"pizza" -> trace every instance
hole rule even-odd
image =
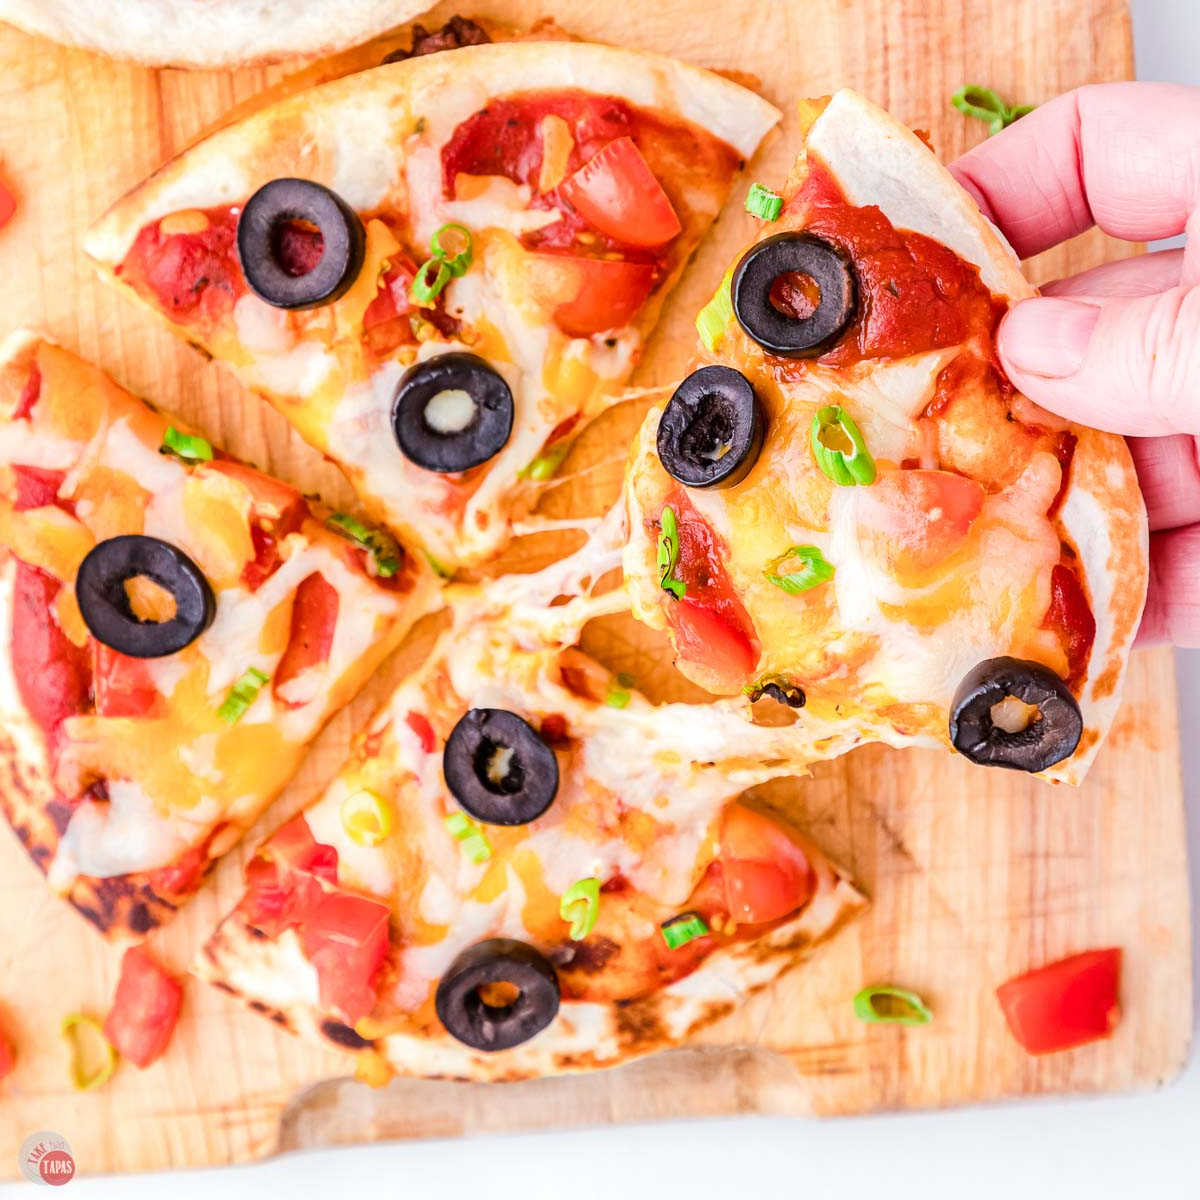
[[[51,885],[107,936],[140,935],[165,921],[196,890],[209,866],[232,846],[294,774],[307,747],[329,718],[350,700],[419,616],[437,604],[437,580],[421,558],[347,514],[328,514],[291,487],[229,457],[187,428],[124,392],[97,369],[34,334],[18,333],[0,348],[0,715],[0,803],[9,822]]]
[[[445,574],[496,555],[511,535],[512,523],[530,510],[582,424],[618,400],[671,286],[724,202],[736,174],[779,116],[768,103],[726,78],[659,56],[579,42],[514,41],[459,45],[492,34],[459,26],[448,53],[421,53],[291,94],[213,133],[129,193],[89,232],[84,247],[113,281],[273,403],[305,440],[342,467],[372,516],[429,553]]]
[[[634,612],[645,623],[668,632],[680,671],[712,692],[805,707],[800,720],[842,727],[844,748],[867,740],[949,747],[978,763],[1039,773],[1054,781],[1079,783],[1115,713],[1147,585],[1147,524],[1133,464],[1122,439],[1063,422],[1015,391],[998,364],[993,336],[1008,305],[1033,294],[1012,252],[922,140],[860,96],[845,90],[807,106],[806,142],[781,195],[757,187],[750,204],[764,216],[762,235],[736,262],[697,321],[704,347],[701,363],[644,421],[624,485],[630,528],[623,566]]]
[[[573,644],[580,622],[615,602],[579,594],[597,557],[590,551],[538,575],[451,596],[452,621],[428,659],[383,705],[350,760],[320,798],[270,836],[247,866],[245,894],[199,955],[193,971],[289,1029],[358,1054],[360,1075],[378,1083],[390,1073],[495,1080],[605,1067],[677,1043],[724,1015],[797,961],[865,905],[847,878],[789,825],[739,802],[743,789],[792,770],[793,741],[782,727],[746,726],[735,705],[652,704]],[[573,602],[549,611],[545,597],[558,595]]]
[[[212,68],[275,60],[291,56],[330,53],[409,20],[427,6],[418,0],[322,0],[318,3],[297,4],[292,0],[123,0],[117,6],[105,0],[0,0],[0,18],[25,30],[65,43],[152,65]]]

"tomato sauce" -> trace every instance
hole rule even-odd
[[[1053,568],[1051,578],[1051,603],[1042,627],[1057,632],[1062,641],[1068,660],[1068,685],[1076,691],[1085,677],[1096,630],[1096,623],[1079,577],[1069,564],[1061,563]]]
[[[848,204],[828,172],[814,163],[804,184],[788,204],[788,211],[801,217],[803,228],[837,245],[852,262],[859,285],[860,311],[848,333],[834,349],[816,361],[836,367],[872,358],[909,356],[923,351],[961,344],[974,334],[993,335],[1005,306],[990,295],[977,269],[934,240],[917,233],[897,230],[877,206],[857,207]],[[782,362],[777,369],[785,378],[807,369],[801,360]]]

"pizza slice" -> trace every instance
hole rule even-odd
[[[440,602],[436,580],[423,560],[343,514],[329,518],[293,488],[230,458],[195,434],[124,392],[95,368],[48,341],[22,332],[0,348],[0,717],[0,803],[11,825],[52,886],[107,935],[138,935],[163,922],[195,891],[208,867],[235,843],[294,774],[308,745],[332,714],[349,701],[419,616]]]
[[[732,179],[779,116],[764,100],[724,78],[663,57],[579,42],[529,40],[474,45],[387,63],[285,97],[202,140],[125,197],[91,230],[84,245],[109,276],[270,401],[307,441],[342,467],[373,516],[423,548],[447,571],[495,555],[585,421],[619,397],[668,292],[728,194]]]
[[[808,104],[807,141],[781,196],[756,188],[752,203],[765,218],[762,237],[740,257],[696,322],[705,346],[702,366],[645,419],[625,480],[631,533],[624,564],[635,616],[670,633],[680,670],[707,689],[806,704],[805,718],[843,724],[847,746],[859,739],[952,747],[977,763],[1041,773],[1053,781],[1080,782],[1114,716],[1147,588],[1147,526],[1133,465],[1123,439],[1069,424],[1017,394],[998,366],[993,337],[1007,306],[1033,294],[1011,250],[921,139],[855,93]]]
[[[491,587],[488,597],[456,601],[454,622],[420,672],[404,682],[380,711],[351,760],[319,800],[270,837],[247,866],[245,895],[199,955],[194,971],[295,1031],[358,1053],[360,1074],[377,1081],[391,1073],[504,1080],[607,1066],[683,1041],[802,958],[865,904],[848,880],[794,829],[737,801],[745,788],[793,770],[790,730],[750,725],[729,703],[653,705],[574,646],[546,637],[532,605],[508,621],[507,598]],[[568,596],[568,573],[556,566],[546,591]]]

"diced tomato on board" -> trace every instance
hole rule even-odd
[[[131,946],[123,956],[120,977],[112,1006],[104,1025],[104,1035],[123,1058],[144,1069],[161,1056],[170,1040],[180,1013],[183,993],[180,983],[157,963],[143,946]]]
[[[1121,948],[1107,948],[1077,954],[1030,971],[1007,981],[997,989],[997,996],[1009,1027],[1016,1040],[1031,1054],[1043,1054],[1071,1048],[1110,1036],[1120,1019],[1119,989],[1122,954]]]

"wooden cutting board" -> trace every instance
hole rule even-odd
[[[81,1174],[232,1162],[327,1143],[745,1111],[834,1114],[946,1105],[1022,1095],[1145,1088],[1173,1077],[1184,1059],[1191,1028],[1190,936],[1174,675],[1167,651],[1137,654],[1123,711],[1085,789],[1072,793],[930,753],[865,749],[767,793],[853,873],[875,906],[812,961],[706,1034],[702,1045],[590,1077],[487,1086],[401,1080],[378,1092],[344,1079],[340,1056],[297,1042],[215,990],[192,983],[169,1055],[144,1073],[126,1065],[99,1094],[72,1093],[57,1025],[69,1010],[106,1011],[119,957],[48,893],[14,840],[0,833],[0,1021],[20,1042],[20,1067],[0,1088],[0,1177],[15,1175],[17,1147],[31,1131],[53,1129],[69,1138]],[[0,236],[0,330],[31,322],[101,364],[131,389],[181,413],[231,450],[345,505],[346,485],[265,406],[94,279],[78,248],[81,231],[114,199],[230,108],[286,75],[285,67],[215,74],[140,70],[1,29],[0,34],[0,169],[20,196],[20,214]],[[851,84],[931,136],[948,158],[984,134],[950,107],[949,95],[966,81],[990,84],[1012,101],[1037,102],[1077,84],[1131,75],[1131,38],[1125,3],[1114,0],[664,0],[621,5],[604,0],[481,0],[463,10],[525,23],[548,13],[577,34],[668,52],[703,65],[752,74],[785,113],[792,99]],[[1069,952],[1110,943],[1126,948],[1125,1017],[1111,1041],[1035,1061],[1009,1039],[992,992],[1011,973]],[[639,381],[663,381],[680,371],[693,346],[692,317],[749,231],[739,190],[673,301]],[[638,409],[626,405],[589,432],[565,470],[602,460],[609,465],[554,495],[554,511],[596,510],[613,492]],[[155,950],[180,971],[214,922],[238,897],[242,855],[232,855],[174,926],[154,938]],[[388,673],[335,722],[284,799],[247,841],[252,846],[335,770],[348,736],[384,693]],[[936,1023],[917,1031],[861,1025],[848,1000],[866,981],[915,987],[934,1004]],[[666,694],[670,671],[650,669],[662,648],[625,623],[609,622],[589,634],[589,647]],[[1123,250],[1092,234],[1032,265],[1039,280],[1080,269]],[[749,175],[781,182],[795,144],[789,117]]]

